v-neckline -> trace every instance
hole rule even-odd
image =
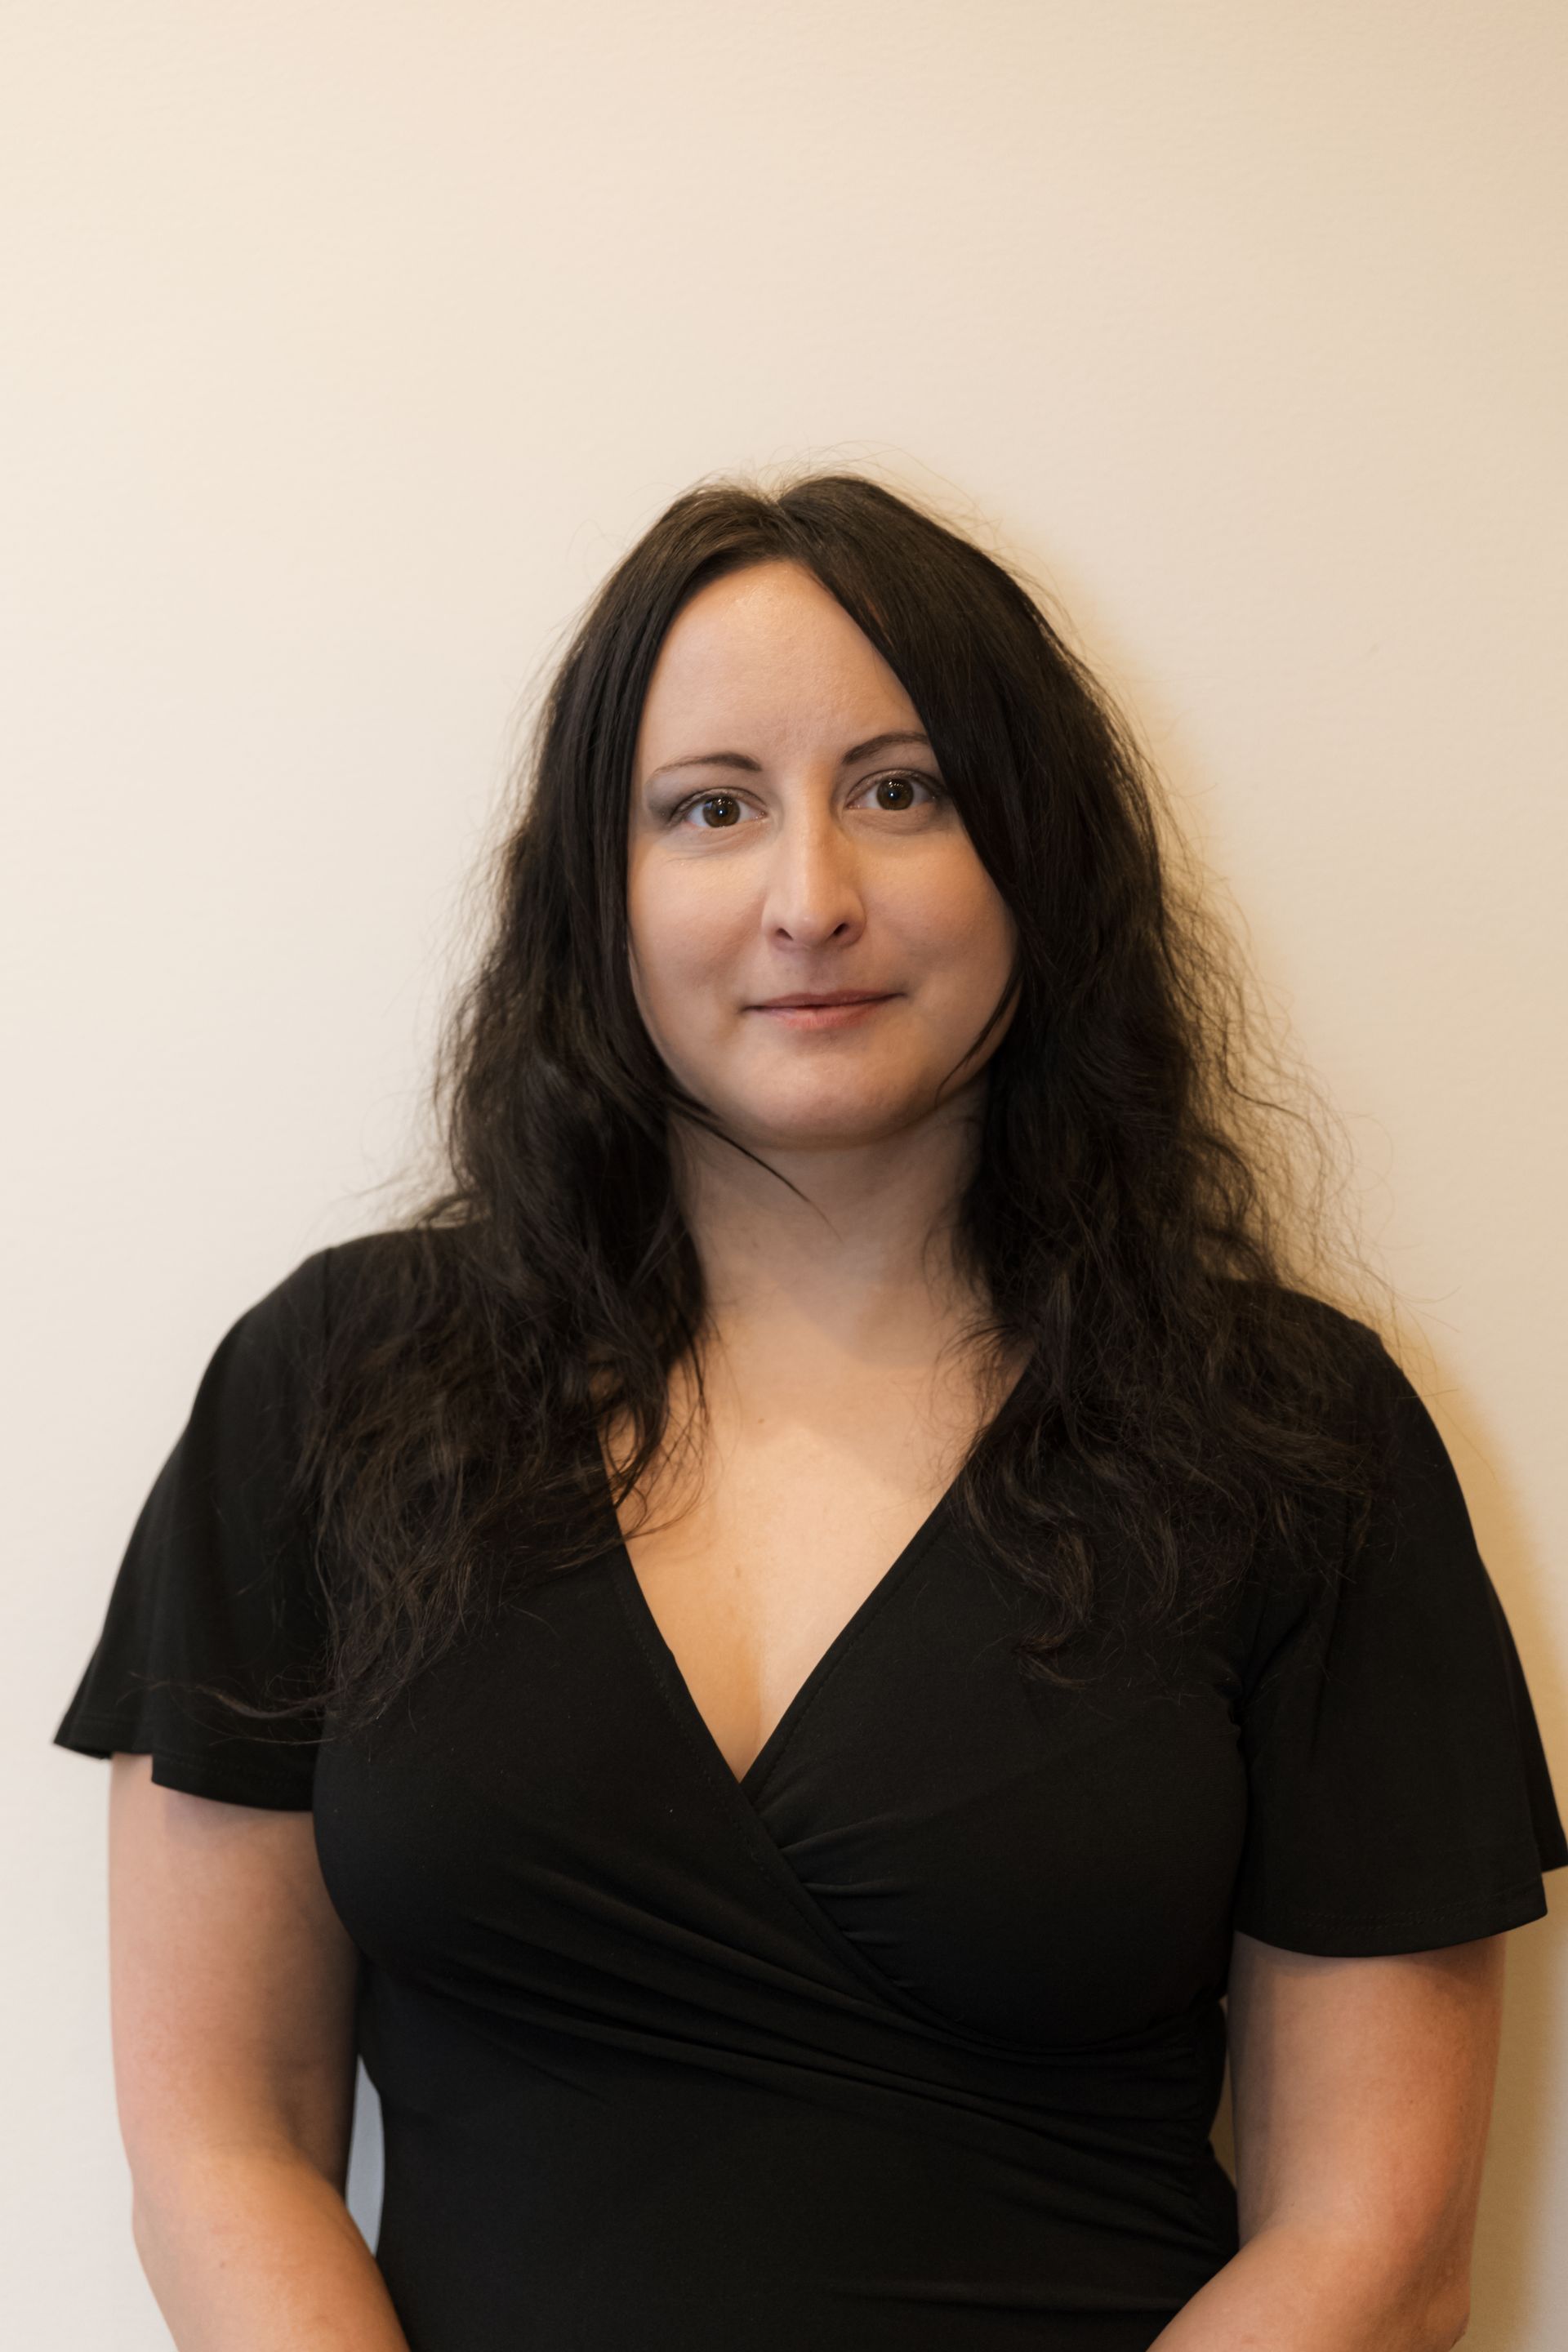
[[[613,1531],[611,1573],[633,1628],[673,1711],[731,1789],[752,1801],[816,1695],[933,1538],[946,1514],[957,1480],[951,1481],[906,1544],[850,1614],[796,1688],[744,1772],[737,1775],[696,1701],[674,1652],[664,1636],[638,1580],[615,1512],[606,1476],[604,1493]]]

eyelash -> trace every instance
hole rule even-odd
[[[872,789],[885,782],[908,779],[922,785],[931,793],[933,803],[942,802],[947,796],[934,779],[917,770],[897,770],[883,772],[867,780],[861,790]],[[741,794],[727,788],[710,788],[689,795],[671,809],[665,822],[673,828],[691,808],[715,799],[741,799]],[[698,828],[717,833],[733,829],[730,827]],[[900,814],[912,812],[896,810],[882,812],[889,814]]]

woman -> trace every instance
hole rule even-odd
[[[116,2067],[142,2260],[177,2340],[422,2352],[766,2352],[1435,2347],[1461,2334],[1508,1930],[1546,1911],[1542,1877],[1568,1853],[1523,1675],[1435,1424],[1373,1330],[1288,1273],[1280,1172],[1254,1118],[1223,961],[1163,863],[1147,780],[1109,704],[1013,575],[934,518],[866,479],[702,487],[675,502],[605,583],[553,679],[526,813],[500,865],[496,933],[442,1057],[452,1181],[400,1226],[312,1254],[227,1331],[139,1522],[59,1744],[112,1759],[111,1913]],[[342,2203],[356,2050],[382,2096],[386,2189],[374,2261]],[[1237,2188],[1210,2146],[1229,2033]]]

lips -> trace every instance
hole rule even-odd
[[[761,1013],[778,1027],[803,1034],[847,1031],[868,1022],[871,1014],[893,1000],[894,993],[864,993],[845,992],[834,995],[775,1000],[748,1008]]]
[[[886,992],[838,992],[820,994],[800,994],[784,996],[763,1002],[753,1009],[767,1010],[799,1009],[882,1001]]]

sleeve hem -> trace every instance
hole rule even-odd
[[[104,1761],[116,1752],[150,1755],[153,1759],[152,1778],[154,1783],[186,1793],[266,1810],[308,1811],[313,1809],[313,1791],[294,1780],[282,1786],[266,1771],[236,1758],[225,1759],[182,1751],[112,1717],[83,1715],[68,1718],[56,1732],[50,1744]]]
[[[1233,1927],[1279,1947],[1329,1957],[1391,1955],[1438,1948],[1501,1933],[1547,1916],[1548,1908],[1541,1868],[1509,1887],[1452,1906],[1383,1914],[1299,1914],[1260,1919],[1239,1906],[1233,1916]],[[1542,1868],[1563,1867],[1562,1862],[1547,1861]]]

